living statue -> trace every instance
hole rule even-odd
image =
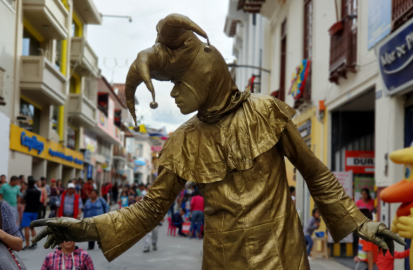
[[[127,76],[126,93],[130,112],[136,119],[133,98],[138,85],[144,82],[153,95],[152,108],[156,108],[155,94],[151,79],[173,82],[172,96],[183,115],[198,111],[198,113],[174,132],[165,144],[160,156],[158,177],[147,195],[139,202],[125,208],[92,218],[79,220],[68,218],[49,219],[32,222],[32,226],[48,226],[32,240],[37,241],[46,236],[45,249],[69,240],[78,242],[92,240],[99,241],[105,257],[111,261],[131,247],[155,227],[163,219],[171,205],[187,181],[196,183],[205,200],[205,230],[203,260],[203,269],[209,270],[228,269],[295,269],[309,269],[302,226],[290,195],[286,176],[284,155],[296,166],[305,179],[312,196],[334,240],[338,241],[353,232],[385,249],[394,250],[394,240],[404,245],[402,239],[381,224],[366,219],[346,193],[334,176],[312,152],[304,142],[291,120],[296,112],[284,103],[270,96],[240,92],[231,77],[224,59],[215,47],[211,46],[205,32],[187,17],[172,13],[157,24],[158,37],[154,46],[139,53]],[[195,33],[207,39],[207,44],[201,42]]]

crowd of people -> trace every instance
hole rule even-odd
[[[85,181],[81,179],[71,179],[65,186],[60,179],[47,179],[43,177],[37,180],[32,176],[12,176],[8,182],[4,174],[0,178],[0,189],[1,215],[7,223],[3,222],[3,228],[0,232],[9,235],[7,245],[16,251],[25,250],[33,250],[37,248],[37,244],[32,244],[30,240],[36,236],[36,229],[29,227],[32,221],[49,217],[67,217],[76,218],[97,216],[110,211],[110,205],[118,203],[120,208],[126,207],[141,200],[148,192],[151,186],[137,183],[120,185],[116,183],[106,183],[102,185],[99,192],[94,180],[90,178]],[[204,200],[195,184],[187,184],[182,190],[169,210],[167,214],[174,226],[178,228],[179,235],[191,238],[203,238],[204,208]],[[64,242],[47,256],[41,270],[58,269],[51,266],[52,262],[58,262],[67,269],[72,269],[73,265],[77,269],[93,269],[93,263],[86,251],[80,248],[73,242]],[[146,235],[143,251],[157,250],[158,226]],[[182,226],[186,222],[191,222],[189,233],[182,232]],[[94,249],[96,243],[92,241],[88,243],[88,250]]]

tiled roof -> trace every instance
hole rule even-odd
[[[118,93],[117,94],[119,98],[123,104],[126,104],[125,88],[125,84],[115,83],[114,82],[113,87],[114,89],[118,89]]]

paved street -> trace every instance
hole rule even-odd
[[[99,249],[95,246],[95,250],[89,252],[95,265],[95,270],[108,270],[110,269],[125,270],[135,269],[144,270],[148,269],[153,270],[174,269],[185,270],[192,270],[201,269],[202,261],[202,247],[203,241],[195,239],[190,240],[186,238],[167,236],[167,224],[159,227],[158,251],[152,251],[149,253],[142,253],[144,241],[143,239],[134,246],[111,263],[108,263]],[[43,247],[44,239],[39,245],[37,249],[33,251],[20,251],[19,255],[29,270],[39,270],[44,259],[51,250],[45,250]],[[334,261],[318,260],[314,260],[310,262],[312,270],[350,270]],[[79,246],[87,251],[87,243],[79,243]]]

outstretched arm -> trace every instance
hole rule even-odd
[[[142,200],[130,206],[94,218],[100,238],[101,246],[103,252],[106,258],[110,261],[114,259],[132,246],[159,224],[166,214],[178,194],[182,189],[185,184],[185,180],[183,180],[168,170],[163,169],[147,194]]]
[[[311,150],[302,139],[300,134],[294,124],[290,121],[286,126],[281,136],[281,143],[285,156],[295,165],[302,175],[305,180],[317,207],[322,215],[325,222],[334,240],[337,242],[352,232],[356,232],[360,237],[377,245],[385,249],[389,249],[392,254],[394,250],[394,246],[393,239],[402,244],[404,244],[403,240],[390,231],[382,224],[370,221],[361,213],[351,198],[349,198],[341,185],[325,165],[313,154]]]
[[[186,181],[166,169],[160,168],[159,175],[149,192],[141,201],[127,207],[92,218],[87,218],[80,220],[69,218],[57,218],[33,221],[30,227],[44,226],[48,226],[34,237],[32,241],[37,242],[41,239],[47,236],[47,240],[45,244],[45,248],[53,247],[65,241],[85,242],[86,241],[100,241],[102,250],[106,258],[111,261],[131,247],[155,227],[162,220]]]

